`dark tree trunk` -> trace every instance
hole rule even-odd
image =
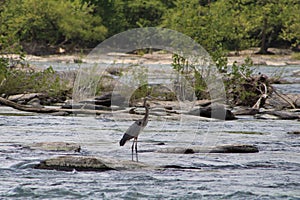
[[[267,18],[264,18],[262,31],[261,42],[260,50],[259,50],[258,54],[266,54],[270,53],[268,51],[267,36],[267,31],[268,25]]]

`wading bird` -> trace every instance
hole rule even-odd
[[[130,126],[124,134],[122,138],[119,143],[120,145],[121,146],[122,146],[129,140],[133,138],[134,139],[132,145],[131,150],[132,148],[132,162],[133,160],[134,148],[135,150],[136,156],[136,160],[138,163],[137,145],[137,140],[140,133],[146,126],[148,122],[149,114],[149,109],[150,105],[145,102],[150,98],[148,96],[144,98],[143,108],[144,106],[145,108],[145,115],[143,118],[136,121]]]

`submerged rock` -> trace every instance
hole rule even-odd
[[[69,151],[80,152],[81,148],[79,144],[66,142],[38,142],[40,143],[35,143],[31,144],[28,148],[35,150],[39,150],[54,151]]]

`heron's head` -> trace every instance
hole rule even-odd
[[[145,97],[144,100],[144,105],[143,103],[144,107],[150,108],[150,106],[147,102],[146,104],[146,101],[149,100],[153,99],[153,97],[149,95]]]

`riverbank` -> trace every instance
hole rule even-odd
[[[235,61],[238,64],[242,64],[246,58],[250,57],[254,65],[279,66],[296,65],[300,65],[300,60],[293,57],[293,53],[292,50],[271,48],[269,50],[274,54],[266,55],[260,55],[255,53],[259,50],[256,48],[240,51],[238,55],[234,52],[228,52],[228,65],[232,65]],[[135,64],[139,63],[146,64],[171,64],[173,60],[172,59],[172,55],[173,54],[159,51],[149,54],[145,54],[141,55],[120,53],[110,53],[106,55],[101,55],[101,59],[96,61],[100,61],[104,63],[118,63]],[[87,57],[89,55],[82,54],[58,54],[54,55],[44,56],[25,55],[25,61],[34,62],[48,62],[71,63],[76,63],[80,62],[87,63],[95,61]],[[9,55],[9,57],[14,59],[18,59],[19,55]]]

